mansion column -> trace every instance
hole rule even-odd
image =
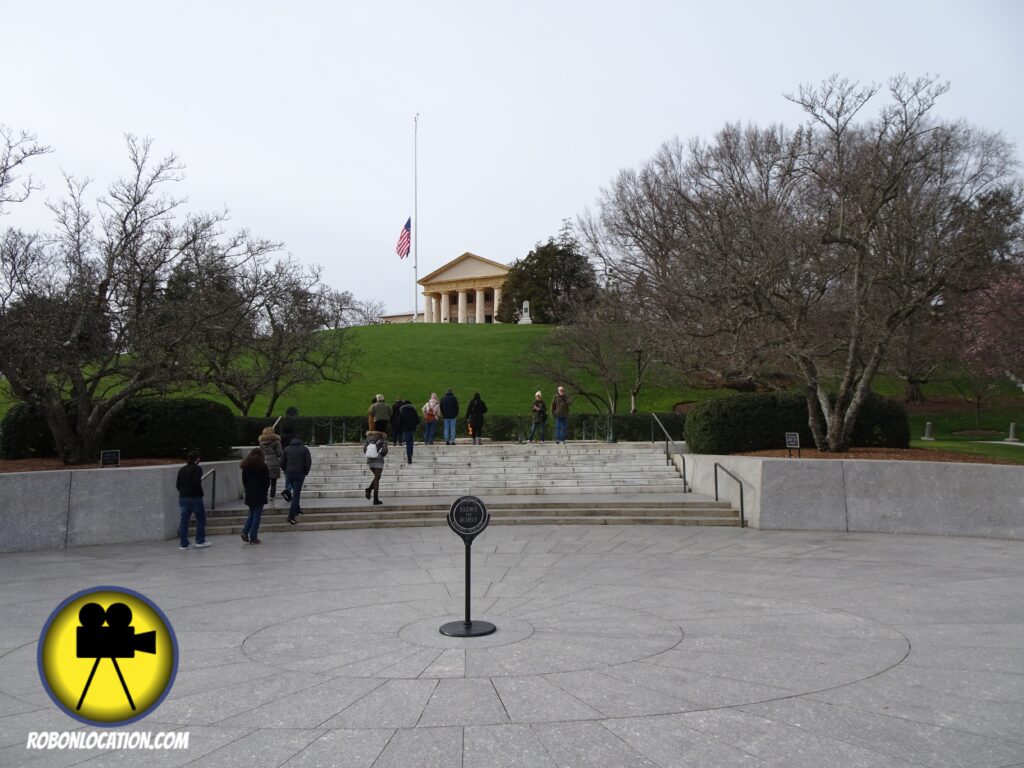
[[[482,325],[485,321],[485,308],[484,301],[485,291],[482,289],[476,289],[475,294],[475,322]]]
[[[492,310],[494,323],[499,323],[498,314],[502,291],[502,287],[495,287],[493,290],[493,303]]]
[[[441,296],[438,294],[431,294],[430,300],[434,319],[433,323],[441,323]]]
[[[467,291],[461,288],[458,292],[458,312],[457,319],[459,324],[465,324],[467,321]]]
[[[424,312],[423,321],[426,323],[434,323],[433,302],[433,298],[432,294],[424,292]]]
[[[440,293],[440,323],[448,323],[450,320],[450,298],[448,293]]]

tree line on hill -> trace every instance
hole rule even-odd
[[[655,372],[738,389],[801,388],[806,395],[810,431],[819,450],[846,451],[876,375],[884,371],[903,376],[912,400],[934,370],[956,365],[978,398],[997,376],[1024,382],[1024,263],[1021,246],[1022,187],[1013,146],[996,133],[935,116],[935,104],[950,87],[934,78],[892,78],[886,100],[872,117],[861,117],[881,90],[834,76],[787,97],[807,115],[800,127],[728,124],[710,140],[669,141],[637,169],[624,169],[599,196],[598,208],[577,220],[578,238],[561,237],[562,252],[582,253],[601,269],[597,289],[567,297],[560,309],[568,321],[532,350],[527,366],[560,380],[612,413],[621,393],[629,393],[633,410],[639,388]]]
[[[283,394],[298,385],[321,380],[346,381],[358,349],[344,329],[375,308],[323,284],[319,268],[304,266],[290,257],[274,257],[281,245],[244,231],[226,232],[227,212],[183,212],[183,200],[171,196],[169,188],[183,177],[176,156],[154,157],[151,141],[127,136],[129,171],[93,201],[88,199],[88,181],[67,176],[64,198],[49,205],[55,220],[54,231],[40,235],[8,226],[0,235],[0,373],[11,396],[29,406],[46,421],[60,457],[69,465],[95,461],[103,436],[133,398],[191,388],[222,394],[245,415],[258,395],[269,396],[268,414]],[[25,168],[32,159],[51,151],[31,134],[0,126],[0,216],[36,189]]]

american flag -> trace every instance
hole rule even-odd
[[[402,230],[396,246],[396,253],[402,260],[409,255],[411,248],[411,216],[405,224]]]

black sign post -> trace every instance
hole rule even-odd
[[[799,459],[801,457],[800,450],[800,436],[798,432],[785,432],[785,440],[788,457],[792,457],[792,449],[796,448],[798,457]]]
[[[489,514],[482,500],[474,496],[462,496],[452,503],[447,519],[449,527],[463,539],[465,547],[465,621],[448,622],[440,627],[440,633],[452,637],[473,637],[487,635],[496,631],[495,625],[485,621],[472,621],[470,607],[471,585],[471,547],[473,539],[486,528],[489,522]]]

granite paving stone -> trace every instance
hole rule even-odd
[[[482,638],[449,638],[438,633],[441,624],[463,615],[464,545],[446,528],[272,532],[261,548],[242,546],[236,537],[215,537],[212,549],[181,553],[173,541],[0,555],[0,765],[23,766],[230,766],[288,768],[425,766],[726,768],[1007,768],[1024,762],[1024,542],[946,537],[652,526],[491,526],[474,546],[472,615],[495,623],[498,631]],[[55,707],[40,682],[36,661],[38,636],[52,609],[83,587],[121,584],[149,596],[164,611],[178,635],[179,674],[165,701],[150,715],[125,730],[188,730],[190,749],[149,753],[25,750],[29,731],[94,730]]]

